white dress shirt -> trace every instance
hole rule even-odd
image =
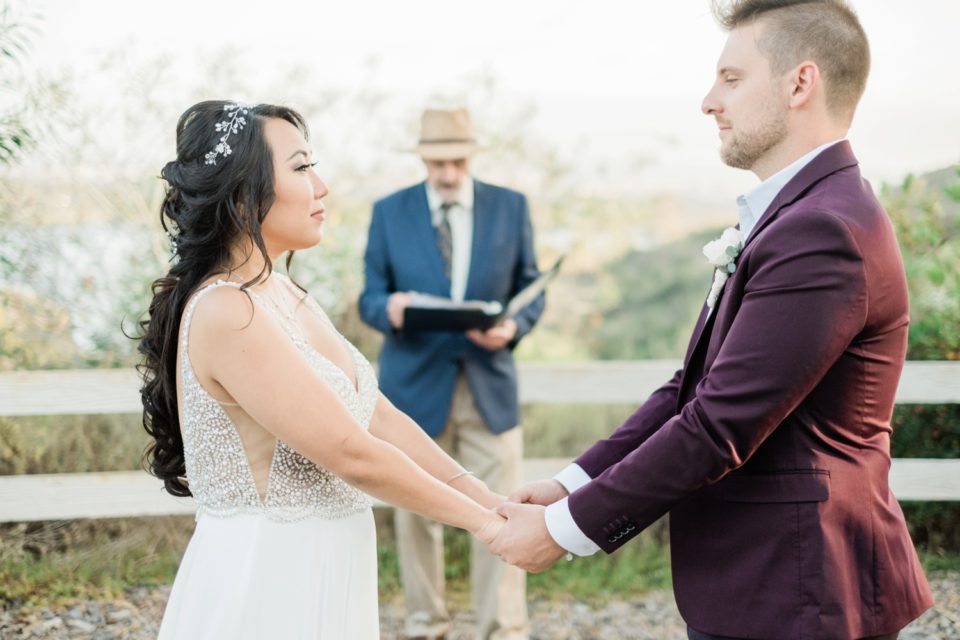
[[[448,218],[451,230],[451,283],[450,298],[457,302],[463,302],[470,268],[472,250],[473,224],[474,182],[468,175],[462,183],[453,205],[448,212]],[[440,208],[444,201],[442,196],[427,182],[426,193],[433,226],[436,227],[441,223],[442,215]]]
[[[737,197],[740,229],[744,239],[748,239],[760,218],[783,188],[811,161],[824,150],[841,141],[837,140],[819,146],[764,181],[748,193]],[[568,504],[568,499],[564,498],[546,508],[545,517],[547,528],[551,536],[561,547],[574,554],[584,556],[592,554],[599,550],[599,546],[584,534],[573,519]],[[592,479],[579,465],[572,463],[553,477],[570,493],[589,483]]]
[[[815,148],[794,162],[770,177],[746,194],[738,196],[737,201],[739,213],[740,230],[744,239],[748,239],[757,222],[783,188],[811,161],[825,149],[840,142],[842,140],[835,140]]]

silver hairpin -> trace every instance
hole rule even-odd
[[[245,116],[252,105],[241,103],[233,103],[224,105],[223,109],[226,114],[226,120],[216,123],[215,128],[217,132],[224,132],[215,148],[205,155],[205,165],[215,165],[217,156],[222,155],[225,157],[232,153],[232,147],[226,142],[231,133],[236,134],[245,126],[246,122]]]
[[[171,231],[167,231],[167,235],[170,245],[171,257],[176,257],[178,250],[178,244],[177,237]]]

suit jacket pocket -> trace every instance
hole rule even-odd
[[[722,496],[725,501],[747,503],[793,503],[826,501],[830,494],[830,472],[823,470],[796,470],[759,474],[731,474],[722,481]]]

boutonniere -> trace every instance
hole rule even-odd
[[[703,248],[703,252],[709,263],[715,267],[713,282],[706,301],[708,308],[712,311],[720,292],[729,276],[736,271],[736,260],[743,248],[743,236],[737,228],[729,227],[724,230],[719,238],[707,243]]]

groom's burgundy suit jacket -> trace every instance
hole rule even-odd
[[[576,461],[594,479],[569,497],[570,513],[583,532],[609,553],[669,511],[675,597],[680,611],[690,627],[713,635],[784,640],[842,640],[898,631],[933,603],[897,501],[889,487],[891,416],[907,344],[908,302],[903,265],[891,223],[860,173],[849,143],[843,141],[823,151],[784,187],[754,228],[712,314],[703,308],[680,372],[658,390],[609,438],[598,442]]]

